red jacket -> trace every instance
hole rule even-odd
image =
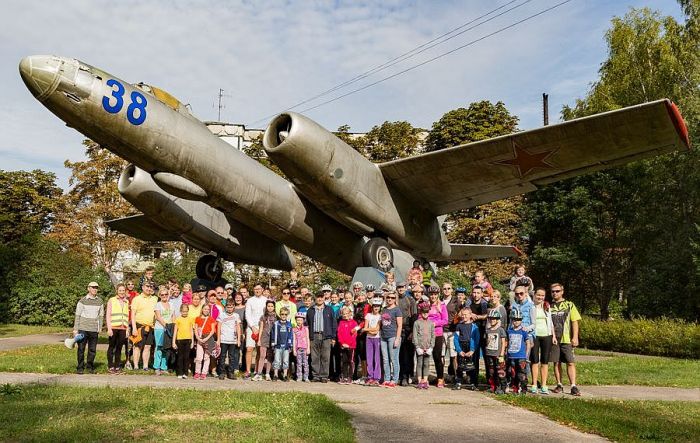
[[[358,323],[354,319],[346,320],[342,319],[338,326],[337,335],[339,344],[343,347],[343,345],[348,345],[349,348],[354,349],[356,348],[357,331]]]

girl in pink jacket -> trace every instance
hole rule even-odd
[[[436,285],[429,288],[429,297],[430,309],[428,319],[434,323],[435,327],[435,343],[432,354],[437,378],[437,388],[444,388],[444,363],[443,358],[445,342],[443,334],[443,327],[448,325],[449,319],[446,305],[439,299],[439,289]]]
[[[351,384],[352,380],[352,375],[354,371],[354,354],[356,347],[357,335],[360,328],[358,324],[352,317],[352,311],[348,306],[343,306],[340,311],[342,319],[340,320],[337,331],[338,342],[340,346],[341,360],[341,371],[339,384]]]

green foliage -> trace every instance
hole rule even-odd
[[[527,224],[525,232],[529,236],[533,278],[537,281],[563,280],[569,289],[568,293],[585,311],[587,300],[595,300],[602,316],[607,318],[609,301],[622,294],[627,316],[677,316],[692,320],[700,319],[700,275],[697,264],[700,259],[700,249],[691,247],[700,241],[700,234],[696,227],[700,222],[700,152],[693,150],[653,158],[611,170],[569,180],[543,189],[527,196]],[[624,17],[613,19],[611,30],[605,33],[610,55],[600,68],[600,76],[584,99],[578,100],[573,108],[565,107],[562,114],[566,120],[662,98],[669,98],[677,103],[684,116],[690,132],[691,143],[698,144],[700,123],[700,58],[700,35],[697,31],[698,0],[681,1],[688,16],[685,25],[646,9],[632,10]]]
[[[677,319],[661,318],[653,320],[644,319],[603,321],[584,316],[580,326],[580,344],[588,348],[637,354],[684,358],[698,358],[700,354],[700,326],[696,323],[688,323]]]
[[[187,250],[185,247],[176,249],[173,253],[162,256],[155,261],[155,265],[154,280],[159,284],[165,284],[169,278],[173,277],[177,279],[181,288],[184,283],[189,283],[195,276],[196,263],[201,255],[201,253],[195,250]]]
[[[103,298],[112,292],[111,285],[105,273],[94,269],[83,257],[70,251],[64,251],[54,242],[37,235],[26,239],[21,245],[24,254],[12,277],[7,307],[10,319],[15,322],[33,325],[72,325],[77,301],[87,293],[86,287],[89,281],[96,281],[100,286],[100,294]]]
[[[430,152],[467,143],[486,139],[514,132],[517,128],[518,118],[510,114],[503,103],[499,101],[495,105],[489,101],[483,101],[471,103],[468,108],[460,108],[447,112],[434,124],[426,140],[426,151]]]
[[[416,153],[420,147],[420,140],[418,136],[419,130],[406,121],[389,122],[385,121],[382,125],[373,127],[369,132],[359,139],[354,142],[355,146],[360,146],[360,152],[371,161],[380,163],[410,156]]]
[[[61,195],[61,190],[55,183],[56,178],[55,174],[41,170],[25,171],[6,171],[0,170],[0,211],[0,238],[5,244],[20,240],[24,236],[34,232],[45,231],[49,228],[54,218],[54,212],[57,206],[56,202]]]

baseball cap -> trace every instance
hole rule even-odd
[[[230,283],[229,283],[225,285],[225,289],[234,289],[234,285]]]
[[[400,287],[406,287],[407,285],[408,284],[404,281],[399,282],[396,286],[397,288]]]
[[[98,288],[99,286],[97,282],[93,281],[91,282],[86,286],[90,287],[94,287]]]

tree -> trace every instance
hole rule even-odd
[[[492,103],[485,100],[478,102],[471,103],[468,108],[460,108],[447,112],[438,121],[434,123],[425,143],[426,151],[430,152],[471,142],[483,140],[510,133],[515,132],[517,128],[518,118],[510,114],[503,102]]]
[[[71,188],[60,202],[61,208],[56,217],[56,222],[50,234],[51,237],[65,247],[90,258],[94,266],[103,270],[110,278],[111,282],[116,283],[116,277],[112,269],[120,251],[138,250],[141,243],[137,240],[107,228],[105,221],[133,214],[136,210],[118,194],[116,183],[127,162],[90,140],[83,141],[87,160],[76,162],[65,161],[65,166],[73,171],[69,183]]]
[[[426,151],[434,151],[471,142],[483,140],[515,132],[517,128],[518,118],[510,114],[502,102],[494,104],[488,101],[472,102],[467,108],[461,108],[447,112],[434,124],[426,140]],[[448,239],[454,243],[513,244],[523,249],[523,240],[520,235],[522,197],[517,196],[449,214],[446,221]],[[463,273],[472,274],[478,269],[483,268],[492,279],[504,278],[511,272],[512,264],[505,260],[468,261],[459,266]]]
[[[62,193],[61,189],[55,184],[56,176],[52,173],[40,170],[26,171],[0,171],[0,187],[3,191],[0,195],[0,237],[5,244],[17,241],[28,234],[36,232],[44,232],[51,226],[56,208],[56,203]]]
[[[528,196],[528,214],[534,273],[545,278],[553,270],[553,261],[558,261],[562,280],[581,281],[579,290],[597,299],[602,318],[607,318],[609,301],[621,294],[629,315],[659,316],[673,315],[694,319],[700,318],[700,302],[696,294],[700,287],[700,277],[696,271],[699,251],[687,246],[697,243],[700,238],[696,226],[700,221],[700,156],[696,150],[665,155],[589,176],[572,179]],[[678,104],[687,122],[692,142],[697,143],[700,118],[700,54],[697,49],[700,45],[697,24],[698,0],[680,1],[688,15],[685,25],[647,9],[633,9],[622,18],[614,18],[605,38],[609,49],[608,58],[601,66],[599,79],[594,83],[585,98],[577,100],[573,107],[564,107],[562,114],[566,120],[661,98],[670,98]],[[558,211],[572,219],[566,220],[550,216],[549,211]],[[558,243],[547,239],[554,229],[560,233]],[[572,193],[587,193],[585,201],[572,199]],[[600,219],[591,221],[591,211]],[[581,238],[596,239],[588,243]],[[595,244],[592,251],[586,244]]]
[[[421,141],[419,135],[420,130],[414,127],[409,123],[405,121],[401,121],[391,122],[385,121],[382,125],[373,127],[370,131],[358,140],[360,147],[359,151],[372,162],[380,163],[406,157],[413,155],[419,151],[421,147]]]

